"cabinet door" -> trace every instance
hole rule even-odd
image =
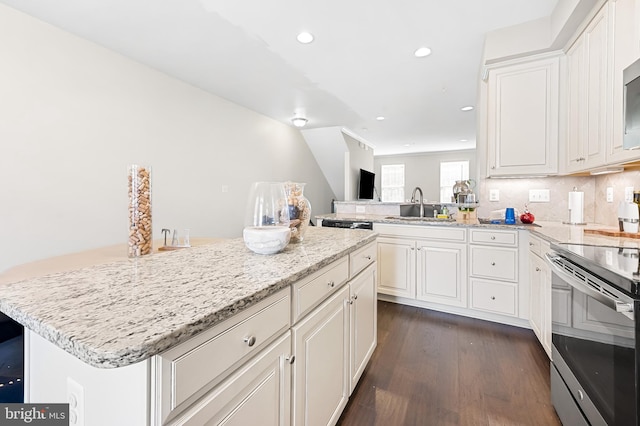
[[[540,174],[556,174],[558,170],[558,126],[559,88],[559,57],[551,57],[534,61],[496,68],[490,71],[488,86],[487,136],[488,140],[488,176],[510,176]]]
[[[352,393],[376,347],[377,341],[377,313],[376,272],[375,265],[370,265],[367,269],[357,276],[350,284],[350,394]]]
[[[290,424],[291,378],[291,367],[288,361],[291,348],[291,335],[289,332],[257,355],[229,378],[222,382],[177,418],[168,424],[173,425],[235,425],[239,426],[250,425],[262,425],[285,426]]]
[[[378,261],[378,292],[390,295],[405,297],[410,298],[415,298],[415,241],[413,240],[398,238],[378,237],[378,253],[377,257]]]
[[[611,108],[609,63],[610,59],[608,11],[608,5],[605,5],[589,24],[581,36],[568,52],[569,106],[568,120],[567,151],[567,170],[571,172],[600,167],[606,164],[605,154],[607,143],[610,136],[608,125],[608,112]]]
[[[293,375],[293,407],[292,416],[294,425],[322,425],[335,424],[347,402],[349,393],[349,286],[347,284],[333,296],[292,328],[295,359]]]
[[[417,241],[417,299],[432,302],[462,307],[467,307],[467,244],[453,244]]]
[[[544,260],[532,253],[529,258],[530,262],[529,267],[530,289],[530,323],[533,330],[546,352],[550,357],[551,351],[551,270]]]

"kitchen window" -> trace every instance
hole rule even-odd
[[[381,201],[386,202],[404,202],[404,193],[405,175],[404,164],[399,164],[395,165],[381,165]]]
[[[457,180],[469,180],[469,161],[457,161],[453,162],[440,162],[440,203],[452,203],[453,187]]]

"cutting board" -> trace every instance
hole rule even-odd
[[[630,233],[617,230],[613,229],[584,229],[584,234],[591,234],[609,236],[621,238],[631,238],[640,239],[640,233]]]

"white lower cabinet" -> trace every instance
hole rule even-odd
[[[467,255],[466,244],[423,241],[416,241],[417,275],[417,290],[416,299],[425,301],[463,307],[467,306]]]
[[[348,400],[350,387],[348,378],[349,342],[349,287],[345,286],[313,312],[292,328],[294,349],[296,355],[293,378],[293,425],[322,425],[335,424]]]
[[[289,365],[291,341],[290,331],[258,355],[173,421],[169,425],[191,425],[195,426],[219,424],[243,426],[248,425],[274,425],[285,426],[290,424],[291,369]]]
[[[543,256],[550,250],[549,243],[534,236],[530,236],[529,272],[530,290],[530,326],[550,358],[551,356],[551,277],[552,273],[550,268]],[[570,309],[563,312],[570,312]]]
[[[151,425],[267,425],[271,426],[306,425],[332,425],[336,423],[375,349],[377,342],[376,245],[375,241],[338,260],[191,339],[153,358],[150,363],[151,385]]]
[[[372,264],[350,283],[350,388],[349,393],[352,393],[377,345],[377,305],[376,282],[376,265]]]
[[[378,239],[378,292],[386,295],[456,306],[467,306],[467,260],[466,227],[434,227],[376,224],[374,229],[382,235]]]

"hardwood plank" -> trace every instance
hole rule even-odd
[[[550,401],[549,374],[549,360],[531,330],[514,327],[413,307],[378,301],[378,346],[338,423],[345,426],[372,425],[472,425],[485,426],[532,425],[561,425]]]

